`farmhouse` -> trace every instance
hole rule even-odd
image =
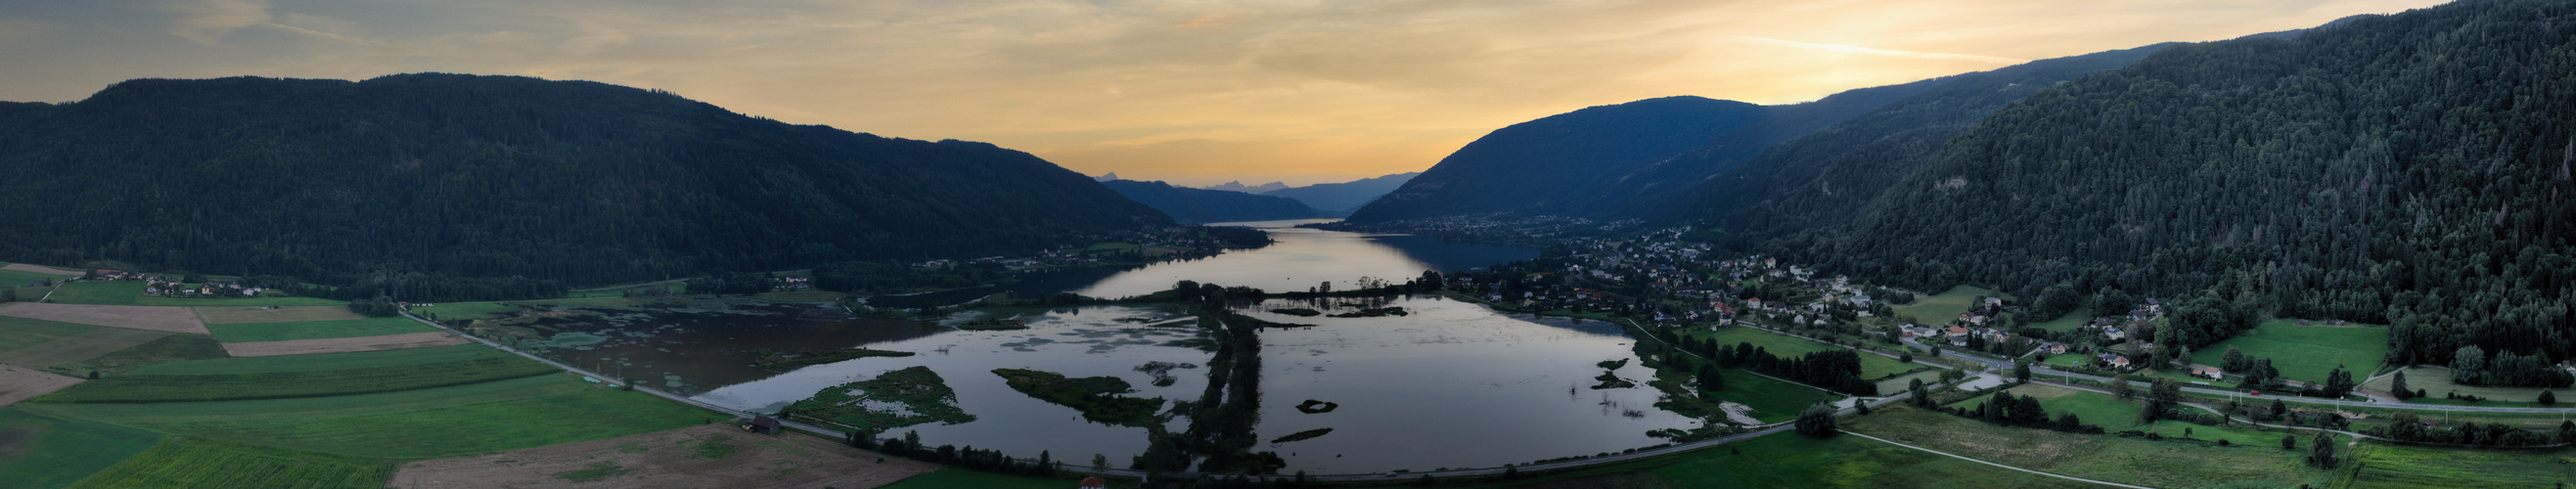
[[[2098,357],[2102,364],[2116,368],[2124,368],[2130,365],[2130,360],[2123,356],[2111,353],[2103,353]]]
[[[744,425],[743,429],[754,433],[767,434],[777,434],[780,422],[776,419],[765,415],[757,415],[749,422]]]

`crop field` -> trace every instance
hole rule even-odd
[[[40,344],[98,329],[96,326],[5,316],[0,316],[0,353]]]
[[[15,489],[49,489],[67,486],[145,450],[163,439],[162,435],[138,429],[32,414],[15,408],[0,408],[0,481]]]
[[[181,437],[158,444],[71,486],[78,489],[97,488],[275,488],[302,489],[382,487],[390,477],[395,463],[390,461],[282,449]]]
[[[1685,332],[1685,336],[1714,339],[1721,347],[1732,347],[1740,343],[1749,343],[1771,354],[1783,357],[1794,357],[1813,352],[1849,349],[1842,347],[1747,327],[1731,327],[1712,332],[1706,331]],[[1914,370],[1916,366],[1898,362],[1894,359],[1870,353],[1859,353],[1862,369],[1861,378],[1874,380]]]
[[[111,375],[149,366],[167,363],[222,358],[228,356],[219,343],[207,335],[185,334],[170,334],[143,344],[90,359],[54,366],[47,370],[67,375],[84,375],[88,372],[96,371]]]
[[[342,338],[440,331],[407,318],[391,317],[346,320],[231,324],[221,323],[208,324],[207,328],[217,340],[225,342],[250,342]]]
[[[57,286],[50,298],[50,302],[62,304],[114,305],[136,305],[148,283],[136,281],[77,281]]]
[[[759,487],[876,487],[935,469],[937,465],[857,450],[828,438],[798,435],[769,436],[746,433],[734,426],[702,425],[645,434],[512,451],[407,463],[388,485],[406,489],[521,487],[545,487],[565,485],[568,473],[612,467],[616,470],[599,470],[598,482],[605,487],[672,487],[705,488]]]
[[[1044,478],[1008,475],[953,468],[943,468],[938,470],[914,476],[880,487],[880,489],[1059,489],[1077,484],[1079,478]],[[1108,488],[1131,488],[1139,486],[1134,480],[1119,479],[1110,481]]]
[[[0,305],[0,316],[7,316],[70,323],[182,333],[206,334],[202,321],[192,312],[183,308],[127,306],[81,305],[18,302]]]
[[[2286,379],[2314,382],[2324,381],[2330,369],[2340,366],[2355,373],[2355,379],[2366,377],[2383,364],[2388,352],[2389,328],[2372,326],[2297,326],[2294,321],[2275,319],[2261,324],[2250,335],[2238,336],[2194,351],[2191,360],[2201,365],[2219,365],[2226,349],[2234,346],[2250,357],[2268,358]]]
[[[272,363],[281,370],[218,373],[160,374],[141,372],[101,378],[39,398],[39,402],[76,403],[111,402],[164,402],[272,399],[377,393],[462,385],[551,374],[559,370],[537,362],[506,355],[441,362],[398,364],[356,368],[310,369],[313,364],[289,361]],[[273,358],[292,359],[297,357],[262,357],[219,360],[235,362],[235,368],[258,366],[246,361]],[[183,364],[168,364],[164,370],[192,370]]]
[[[2498,488],[2557,487],[2576,482],[2576,457],[2576,450],[2516,451],[2472,450],[2406,446],[2366,443],[2354,449],[2347,459],[2357,467],[2343,480],[2339,480],[2330,487],[2367,489],[2436,487],[2443,488]]]
[[[2408,367],[2401,371],[2406,375],[2409,388],[2423,390],[2430,397],[2411,400],[2416,402],[2433,401],[2444,401],[2447,393],[2457,393],[2463,395],[2473,395],[2491,400],[2519,403],[2535,403],[2542,389],[2534,388],[2494,387],[2460,385],[2453,382],[2451,369],[2436,367]],[[2393,386],[2394,375],[2364,383],[2364,389],[2386,392]],[[2486,402],[2478,405],[2494,405],[2498,403]]]
[[[2078,477],[2157,487],[2286,487],[2323,485],[2332,473],[2304,465],[2305,450],[2282,450],[2275,444],[2224,446],[2182,441],[2153,441],[2105,435],[2077,435],[2038,429],[2005,427],[1912,408],[1890,407],[1883,412],[1849,421],[1845,429],[1928,448],[2018,467]]]
[[[549,375],[458,386],[362,395],[241,401],[117,404],[29,403],[18,407],[37,413],[136,427],[185,436],[373,458],[416,459],[457,456],[632,435],[722,420],[725,416],[658,399],[646,393],[613,390],[586,384],[569,375]]]
[[[1960,285],[1936,295],[1920,297],[1910,304],[1890,306],[1898,316],[1911,316],[1921,323],[1929,325],[1939,325],[1949,323],[1968,310],[1978,297],[1993,296],[1997,294],[1991,290],[1965,285]]]
[[[1739,369],[1718,369],[1725,382],[1725,389],[1717,393],[1717,398],[1745,405],[1754,410],[1746,414],[1767,423],[1793,420],[1799,411],[1815,404],[1842,400],[1845,396],[1805,385],[1773,379]]]
[[[49,373],[27,368],[4,364],[0,364],[0,407],[8,406],[24,400],[43,395],[80,383],[83,379]],[[0,438],[0,443],[6,443],[6,438]]]
[[[143,296],[134,298],[134,304],[148,306],[193,307],[263,307],[270,306],[289,307],[310,306],[314,307],[329,306],[346,307],[347,301],[307,297],[283,296],[268,296],[245,298],[175,298]]]
[[[0,362],[30,368],[42,369],[86,360],[147,343],[172,334],[164,332],[146,330],[103,327],[37,344],[0,353]]]
[[[2056,332],[2070,331],[2088,324],[2094,313],[2088,308],[2078,308],[2077,310],[2071,311],[2060,317],[2043,322],[2030,322],[2028,326]]]
[[[201,307],[194,310],[206,323],[266,323],[349,320],[366,319],[361,315],[351,312],[344,306],[267,307]]]
[[[2089,484],[2003,469],[1851,436],[1813,439],[1786,432],[1676,455],[1544,473],[1524,473],[1520,480],[1489,479],[1467,483],[1445,483],[1440,486],[1482,489],[1605,487],[1638,488],[1892,488],[2072,488],[2097,487]],[[900,483],[889,487],[906,489],[962,486],[913,486]]]
[[[86,271],[19,263],[0,264],[0,270],[26,272],[59,277],[79,276],[84,275]]]
[[[456,335],[442,331],[341,338],[329,338],[252,342],[228,342],[222,344],[229,355],[241,357],[274,356],[377,351],[426,348],[468,344],[470,341]]]
[[[134,375],[188,375],[326,371],[409,366],[492,359],[527,361],[509,353],[477,345],[456,346],[403,350],[266,357],[238,357],[163,364],[133,370]]]

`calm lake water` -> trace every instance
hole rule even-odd
[[[1602,361],[1628,361],[1611,374],[1643,384],[1652,373],[1637,362],[1618,326],[1602,322],[1501,314],[1483,307],[1424,295],[1365,303],[1273,301],[1235,305],[1245,315],[1314,327],[1265,329],[1259,437],[1266,441],[1309,430],[1332,428],[1324,437],[1260,446],[1288,458],[1290,471],[1329,474],[1492,466],[1653,445],[1648,430],[1697,427],[1699,422],[1652,407],[1659,393],[1648,387],[1592,390]],[[1028,458],[1043,450],[1071,464],[1085,464],[1097,453],[1122,468],[1147,446],[1146,429],[1086,423],[1074,409],[1046,403],[1009,389],[994,368],[1027,368],[1079,377],[1116,376],[1136,386],[1138,397],[1192,400],[1205,388],[1209,351],[1191,345],[1202,334],[1179,308],[1160,306],[1100,306],[1022,311],[1030,330],[977,332],[904,321],[854,319],[822,305],[771,305],[733,310],[630,313],[613,326],[603,319],[566,320],[563,329],[582,330],[556,351],[570,359],[624,366],[627,371],[669,376],[662,382],[711,403],[747,410],[772,410],[830,387],[917,365],[932,368],[956,391],[960,408],[979,419],[964,424],[909,426],[931,444],[969,445]],[[1094,275],[1071,273],[1029,281],[1089,295],[1115,297],[1157,292],[1182,279],[1287,292],[1331,281],[1337,289],[1354,285],[1364,276],[1400,281],[1428,270],[1462,270],[1535,257],[1534,250],[1285,227],[1309,221],[1244,223],[1269,230],[1279,242],[1267,248]],[[749,368],[750,351],[858,347],[915,352],[917,356],[856,359],[778,373]],[[1409,315],[1361,318],[1301,317],[1267,312],[1279,308],[1312,308],[1334,313],[1383,306],[1403,307]],[[1201,366],[1171,371],[1176,383],[1159,387],[1140,367],[1152,361]],[[1338,404],[1332,412],[1309,414],[1295,408],[1308,399]],[[1176,419],[1169,428],[1184,429],[1188,420]]]

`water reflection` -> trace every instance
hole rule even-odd
[[[1273,292],[1303,291],[1329,281],[1337,288],[1350,288],[1364,276],[1398,282],[1416,277],[1426,270],[1455,271],[1535,258],[1539,252],[1526,248],[1451,242],[1418,236],[1361,234],[1292,227],[1299,224],[1331,221],[1331,219],[1224,223],[1210,225],[1254,227],[1267,230],[1278,243],[1260,249],[1240,250],[1202,259],[1161,263],[1112,276],[1074,292],[1093,297],[1128,297],[1166,290],[1179,280],[1258,288]]]

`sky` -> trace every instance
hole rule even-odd
[[[1366,0],[904,1],[231,0],[89,1],[0,0],[0,100],[66,102],[126,79],[246,76],[353,79],[423,71],[587,80],[665,90],[746,114],[900,138],[980,140],[1032,153],[1075,171],[1194,185],[1282,181],[1298,186],[1422,170],[1479,136],[1503,126],[1592,106],[1682,94],[1774,105],[1810,101],[1835,92],[1998,68],[2026,61],[2175,41],[2205,41],[2314,26],[2348,15],[2397,12],[2441,3],[2427,0],[1793,0]]]

